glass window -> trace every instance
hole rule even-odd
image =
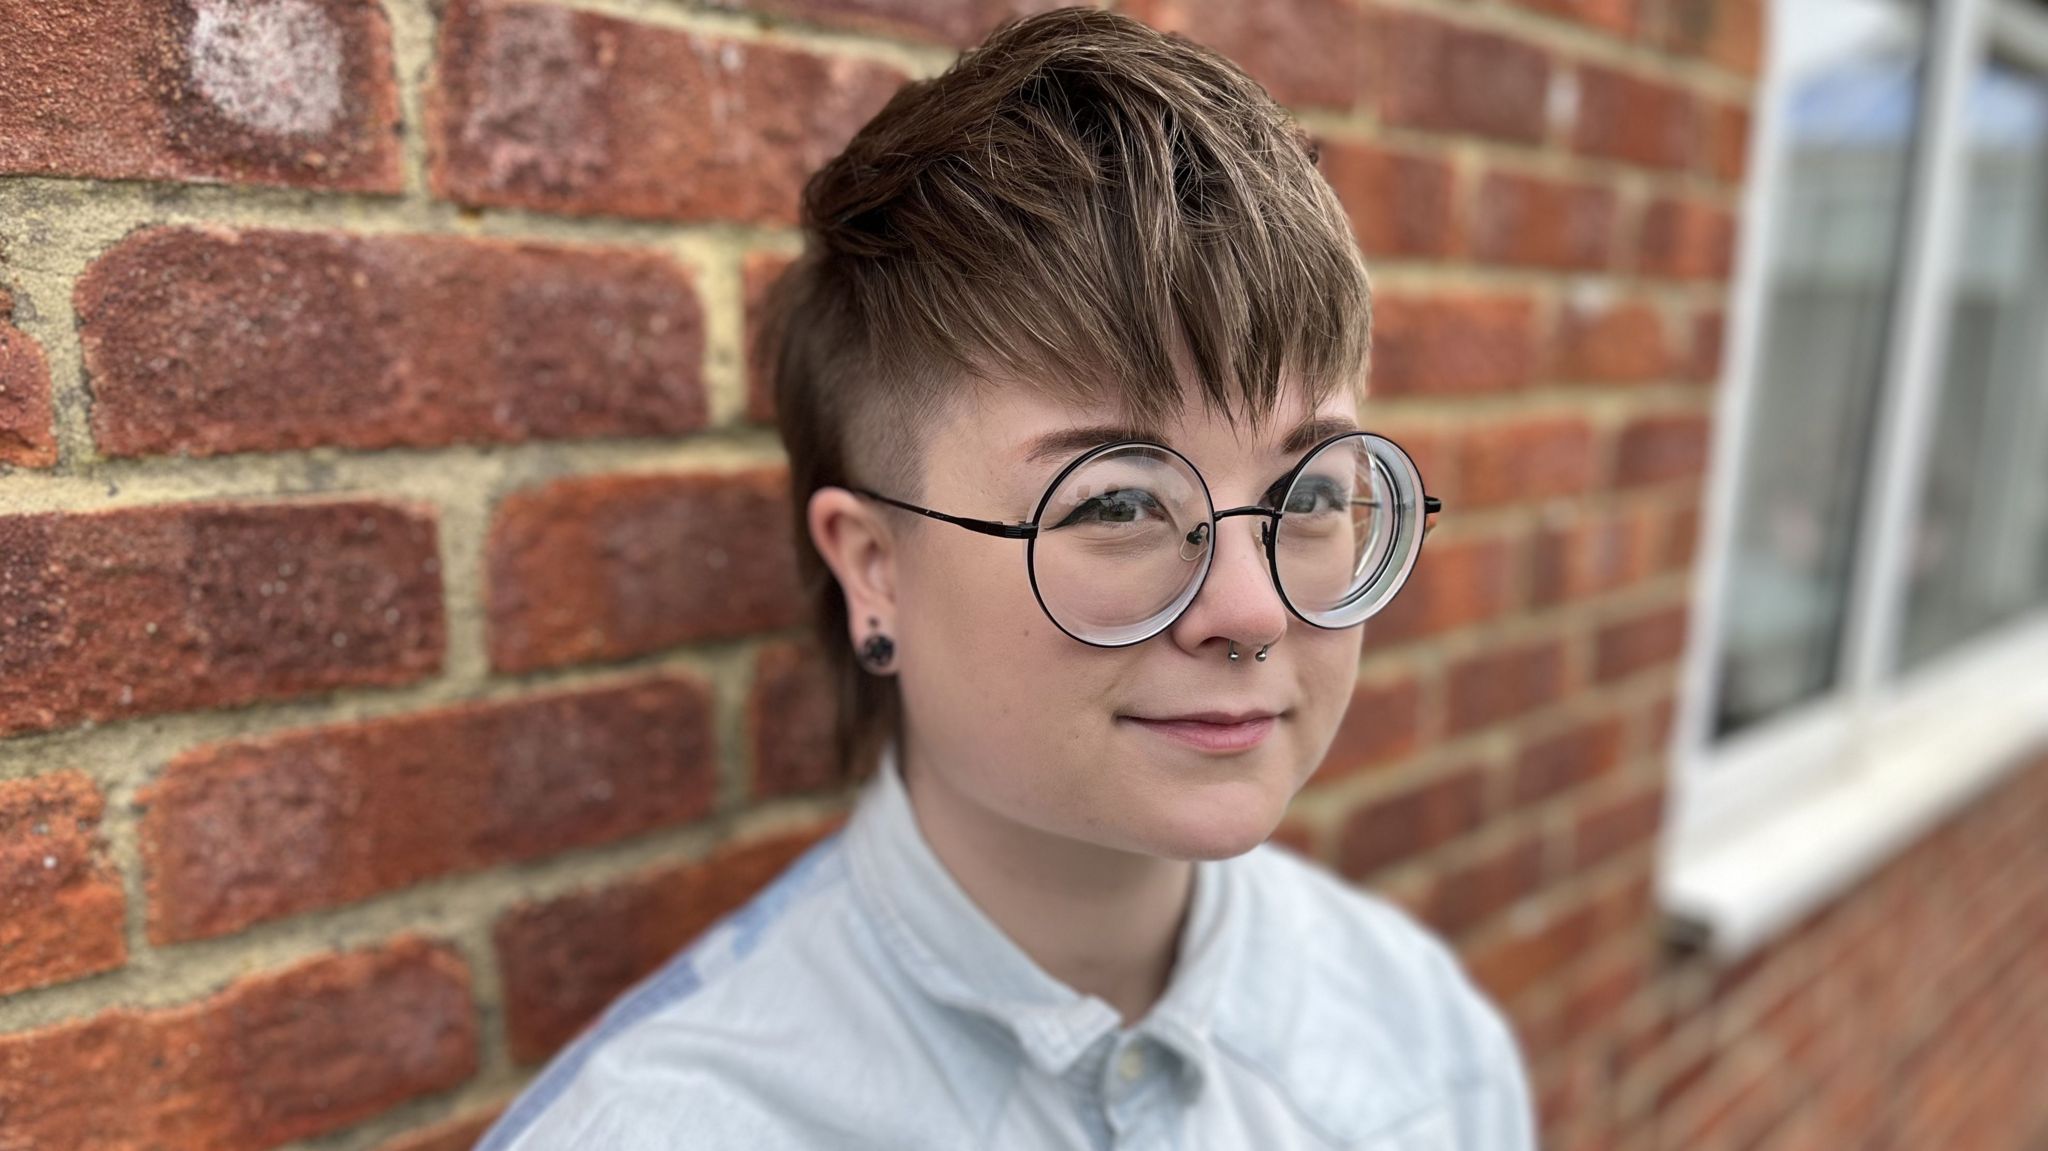
[[[1900,650],[1901,664],[1909,669],[2048,602],[2048,78],[1993,59],[1976,78],[1966,105],[1968,140],[1963,240],[1957,259],[1935,433],[1907,565],[1908,599]]]
[[[1883,380],[1911,174],[1911,151],[1921,115],[1927,36],[1925,10],[1898,0],[1804,0],[1773,5],[1774,69],[1762,98],[1780,101],[1783,155],[1771,194],[1777,207],[1769,247],[1754,399],[1744,429],[1729,574],[1724,589],[1712,735],[1718,738],[1829,692],[1838,683],[1861,500],[1870,489],[1866,473]]]

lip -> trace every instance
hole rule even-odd
[[[1203,751],[1241,751],[1257,746],[1277,727],[1278,714],[1257,712],[1235,715],[1213,711],[1163,719],[1149,719],[1126,715],[1120,718],[1163,737]]]

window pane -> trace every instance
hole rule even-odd
[[[1909,563],[1908,611],[1901,639],[1901,665],[1916,665],[2048,601],[2048,384],[2048,78],[1994,62],[1978,78],[1968,99],[1969,151],[1963,248],[1959,254],[1934,443]]]
[[[1768,190],[1777,219],[1772,228],[1754,397],[1743,436],[1742,462],[1717,685],[1716,735],[1746,727],[1830,690],[1836,681],[1876,402],[1879,393],[1906,205],[1912,140],[1919,119],[1926,38],[1924,9],[1894,0],[1803,0],[1772,4],[1772,58],[1763,97],[1779,102],[1783,152],[1777,184]]]

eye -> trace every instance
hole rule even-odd
[[[1152,494],[1143,488],[1111,489],[1082,501],[1056,525],[1056,529],[1080,523],[1133,523],[1148,515],[1164,518],[1163,508]]]
[[[1303,477],[1292,493],[1285,511],[1297,514],[1310,514],[1349,508],[1349,494],[1337,483],[1326,477]]]

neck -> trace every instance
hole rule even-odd
[[[909,770],[907,760],[898,760],[917,824],[936,856],[985,914],[1042,969],[1078,992],[1105,1000],[1129,1027],[1145,1015],[1168,987],[1192,892],[1194,863],[1108,848],[1044,832],[1000,816],[949,786],[937,772]]]

